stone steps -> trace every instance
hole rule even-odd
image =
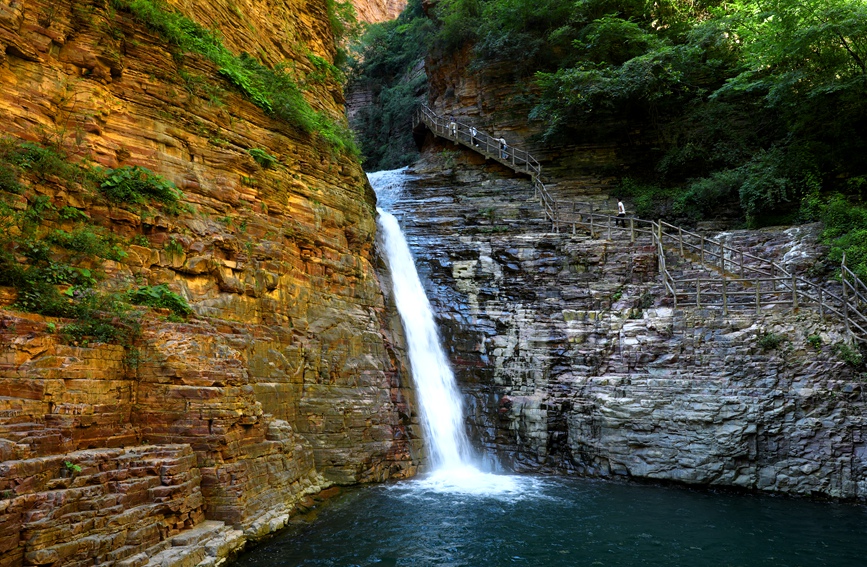
[[[142,564],[139,556],[131,557],[123,567],[211,567],[220,563],[222,559],[238,551],[243,547],[245,540],[243,532],[232,528],[221,521],[206,520],[194,527],[183,531],[170,539],[170,546],[163,549],[150,549],[147,554],[151,558]]]

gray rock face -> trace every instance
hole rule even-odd
[[[774,310],[725,316],[714,310],[673,311],[656,278],[656,262],[649,242],[630,242],[627,234],[559,234],[546,233],[529,181],[458,166],[448,177],[423,174],[407,188],[398,209],[439,320],[441,332],[465,396],[469,426],[480,447],[499,456],[506,465],[517,470],[561,471],[600,476],[614,475],[779,492],[867,499],[867,454],[863,440],[865,406],[860,375],[834,353],[846,339],[839,325],[805,309],[797,313]],[[801,233],[780,231],[751,241],[773,241],[772,255],[782,255],[796,246],[783,244],[787,237],[798,238],[799,259],[810,255]]]

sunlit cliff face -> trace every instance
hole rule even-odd
[[[376,270],[374,200],[357,159],[318,134],[282,117],[258,88],[243,80],[245,70],[285,66],[303,87],[304,108],[337,122],[342,116],[342,89],[329,69],[334,42],[324,0],[182,0],[148,3],[164,23],[181,13],[187,24],[217,28],[223,60],[218,64],[201,53],[172,44],[134,13],[129,2],[30,1],[0,3],[0,157],[5,173],[1,197],[11,205],[1,215],[14,224],[26,211],[35,240],[73,232],[117,243],[113,261],[55,246],[43,263],[55,267],[49,286],[63,284],[67,303],[76,297],[69,274],[86,275],[98,292],[164,288],[185,299],[192,312],[177,319],[158,309],[143,308],[136,341],[122,344],[89,335],[73,341],[65,330],[72,323],[31,302],[24,306],[19,282],[7,278],[0,288],[0,481],[2,533],[26,534],[0,543],[0,564],[62,562],[70,553],[88,557],[92,526],[66,515],[116,504],[137,507],[137,533],[105,532],[100,554],[123,548],[153,556],[170,535],[199,526],[206,519],[245,528],[238,541],[280,528],[299,499],[333,482],[354,483],[412,474],[407,449],[408,395],[399,385],[398,356]],[[106,200],[102,185],[110,170],[128,171],[143,166],[179,192],[177,208]],[[55,506],[53,498],[80,498],[73,488],[98,485],[72,507]],[[128,476],[143,479],[139,490],[104,482]],[[54,172],[34,167],[32,156],[51,156]],[[20,233],[5,231],[6,250],[17,250]],[[3,269],[32,261],[16,253]],[[84,167],[100,180],[84,180]],[[53,532],[54,521],[71,529]],[[51,510],[49,521],[34,510]],[[39,515],[41,527],[28,523]]]
[[[353,0],[352,4],[355,8],[357,15],[359,21],[369,23],[378,23],[395,19],[406,6],[406,0]]]

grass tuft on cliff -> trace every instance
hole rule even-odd
[[[286,71],[284,66],[279,65],[272,69],[262,64],[254,57],[246,53],[235,55],[224,45],[218,32],[206,28],[174,10],[163,0],[112,0],[112,7],[128,13],[149,29],[157,33],[181,52],[192,52],[203,56],[216,66],[219,74],[265,112],[295,126],[304,133],[317,135],[338,151],[352,155],[358,155],[359,151],[349,129],[323,113],[315,111],[304,97],[301,88]]]

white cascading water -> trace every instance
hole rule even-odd
[[[433,469],[454,469],[468,464],[470,460],[470,445],[464,429],[462,408],[459,394],[452,371],[441,346],[431,307],[418,275],[408,244],[396,218],[390,213],[378,208],[379,215],[378,224],[382,233],[382,239],[392,278],[395,301],[403,323],[410,362],[420,404],[424,430],[429,441],[431,465]],[[403,169],[369,175],[375,188],[379,184],[395,190],[395,181],[400,182],[404,174]]]
[[[412,373],[416,388],[424,430],[430,447],[431,473],[424,481],[426,487],[439,491],[490,494],[516,491],[518,487],[514,477],[482,473],[473,464],[474,459],[464,427],[462,403],[453,373],[441,345],[431,306],[420,280],[406,239],[395,216],[385,210],[396,202],[404,185],[407,173],[405,169],[368,173],[369,179],[378,196],[378,223],[387,260],[392,278],[395,301],[403,323]]]

